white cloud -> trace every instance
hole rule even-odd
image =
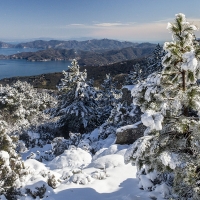
[[[70,24],[67,26],[86,26],[83,24]]]
[[[198,25],[199,27],[200,23],[200,18],[187,18],[187,22],[188,21],[192,24]],[[160,20],[156,21],[153,22],[157,23],[169,23],[167,22],[173,23],[174,19],[175,18],[169,18]]]
[[[167,30],[166,29],[167,23],[162,22],[152,22],[150,23],[145,23],[139,24],[137,23],[129,25],[123,26],[101,26],[91,29],[91,33],[90,34],[94,37],[116,38],[118,38],[124,40],[146,41],[150,41],[170,40],[171,36]]]
[[[98,23],[93,25],[96,25],[94,26],[107,27],[120,26],[128,26],[131,24],[125,23],[126,24],[122,23]]]
[[[192,24],[198,26],[196,27],[200,28],[200,18],[188,18],[187,20]]]
[[[175,19],[171,18],[166,18],[168,19],[163,19],[152,22],[154,23],[166,23],[171,22]]]
[[[125,40],[140,41],[171,41],[171,33],[166,29],[167,25],[167,22],[172,22],[175,20],[171,18],[167,18],[169,19],[162,19],[158,21],[154,21],[146,23],[127,22],[123,23],[119,21],[111,23],[109,22],[103,22],[105,23],[98,22],[94,22],[94,21],[90,24],[80,24],[78,23],[70,24],[64,27],[62,27],[64,32],[64,29],[67,29],[67,33],[73,36],[76,35],[76,37],[82,37],[105,38],[109,38]],[[198,26],[199,28],[200,26],[200,19],[196,18],[193,19],[191,18],[186,19],[193,24]],[[200,31],[197,31],[195,34],[197,38],[200,37]]]

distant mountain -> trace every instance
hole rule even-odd
[[[75,58],[78,60],[79,64],[83,66],[86,65],[95,66],[99,66],[111,64],[123,61],[135,59],[149,56],[155,48],[155,46],[151,47],[147,47],[143,48],[139,47],[129,47],[118,50],[114,50],[99,52],[90,51],[86,51],[71,49],[70,50],[66,49],[50,49],[42,50],[35,52],[24,52],[12,55],[7,57],[7,59],[25,59],[29,61],[42,61],[63,60],[71,60]]]
[[[50,41],[44,40],[37,40],[29,42],[24,42],[16,44],[11,44],[3,42],[0,42],[0,48],[27,48],[46,49],[54,48],[55,49],[72,49],[86,51],[90,51],[101,52],[111,50],[117,50],[128,47],[133,47],[144,48],[155,47],[155,44],[147,43],[139,43],[141,44],[130,42],[125,41],[121,42],[116,40],[106,39],[93,39],[91,40],[80,41],[74,40],[65,41],[63,40],[48,40]]]
[[[102,39],[100,40],[95,39],[91,40],[81,41],[72,40],[68,41],[52,40],[48,41],[42,40],[38,40],[30,42],[21,43],[16,45],[15,48],[30,48],[47,49],[51,48],[62,49],[71,49],[87,51],[99,51],[104,50],[119,49],[132,46],[136,46],[137,44],[138,43],[126,42],[121,42],[116,40]]]
[[[146,42],[147,43],[141,43],[136,45],[136,47],[141,48],[151,48],[149,47],[155,48],[156,45],[155,44]]]
[[[80,41],[73,40],[69,41],[52,40],[48,41],[42,40],[37,40],[30,42],[20,43],[16,45],[0,42],[0,48],[36,48],[41,50],[34,52],[23,52],[8,56],[4,55],[0,55],[0,59],[25,59],[29,61],[41,61],[64,60],[71,60],[75,58],[78,60],[80,65],[85,66],[99,66],[108,65],[119,62],[124,61],[130,60],[138,58],[146,57],[155,49],[156,45],[149,43],[134,43],[125,41],[121,42],[116,40],[104,39],[99,40],[93,39],[94,40]]]

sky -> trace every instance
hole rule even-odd
[[[168,22],[173,22],[176,13],[184,13],[190,22],[200,27],[200,0],[114,0],[0,0],[0,41],[9,41],[43,39],[56,39],[60,40],[83,39],[93,38],[98,39],[104,38],[122,40],[122,41],[145,42],[152,42],[171,41],[171,35],[166,28]],[[200,31],[198,31],[195,36],[200,37]]]

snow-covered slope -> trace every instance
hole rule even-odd
[[[152,199],[154,196],[158,199],[163,199],[158,192],[150,192],[139,189],[138,182],[136,175],[137,170],[136,167],[129,164],[124,164],[124,154],[129,146],[127,145],[118,145],[114,144],[109,147],[100,149],[92,158],[91,154],[79,148],[72,147],[71,149],[67,150],[62,154],[51,161],[44,163],[42,163],[34,159],[29,159],[25,160],[25,166],[29,167],[30,174],[24,184],[23,190],[26,191],[27,188],[34,192],[36,187],[40,187],[45,184],[46,190],[45,195],[41,198],[37,197],[36,199],[54,200],[64,200],[68,199],[79,200],[105,200],[103,199],[112,200],[134,200],[138,199],[145,200]],[[55,176],[56,183],[56,187],[54,190],[46,184],[48,177],[53,175]],[[20,199],[23,200],[31,200],[32,196],[26,196]],[[34,148],[30,150],[35,152],[41,149]],[[23,158],[25,159],[27,153],[24,153]]]

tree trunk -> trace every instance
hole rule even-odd
[[[186,76],[186,72],[184,69],[182,72],[182,88],[185,93],[186,87],[186,79],[185,74]],[[188,107],[184,105],[183,106],[183,114],[184,116],[188,116],[189,112],[188,111]]]
[[[186,80],[185,76],[186,72],[184,69],[182,72],[182,88],[184,92],[186,89],[186,81],[185,78]]]

